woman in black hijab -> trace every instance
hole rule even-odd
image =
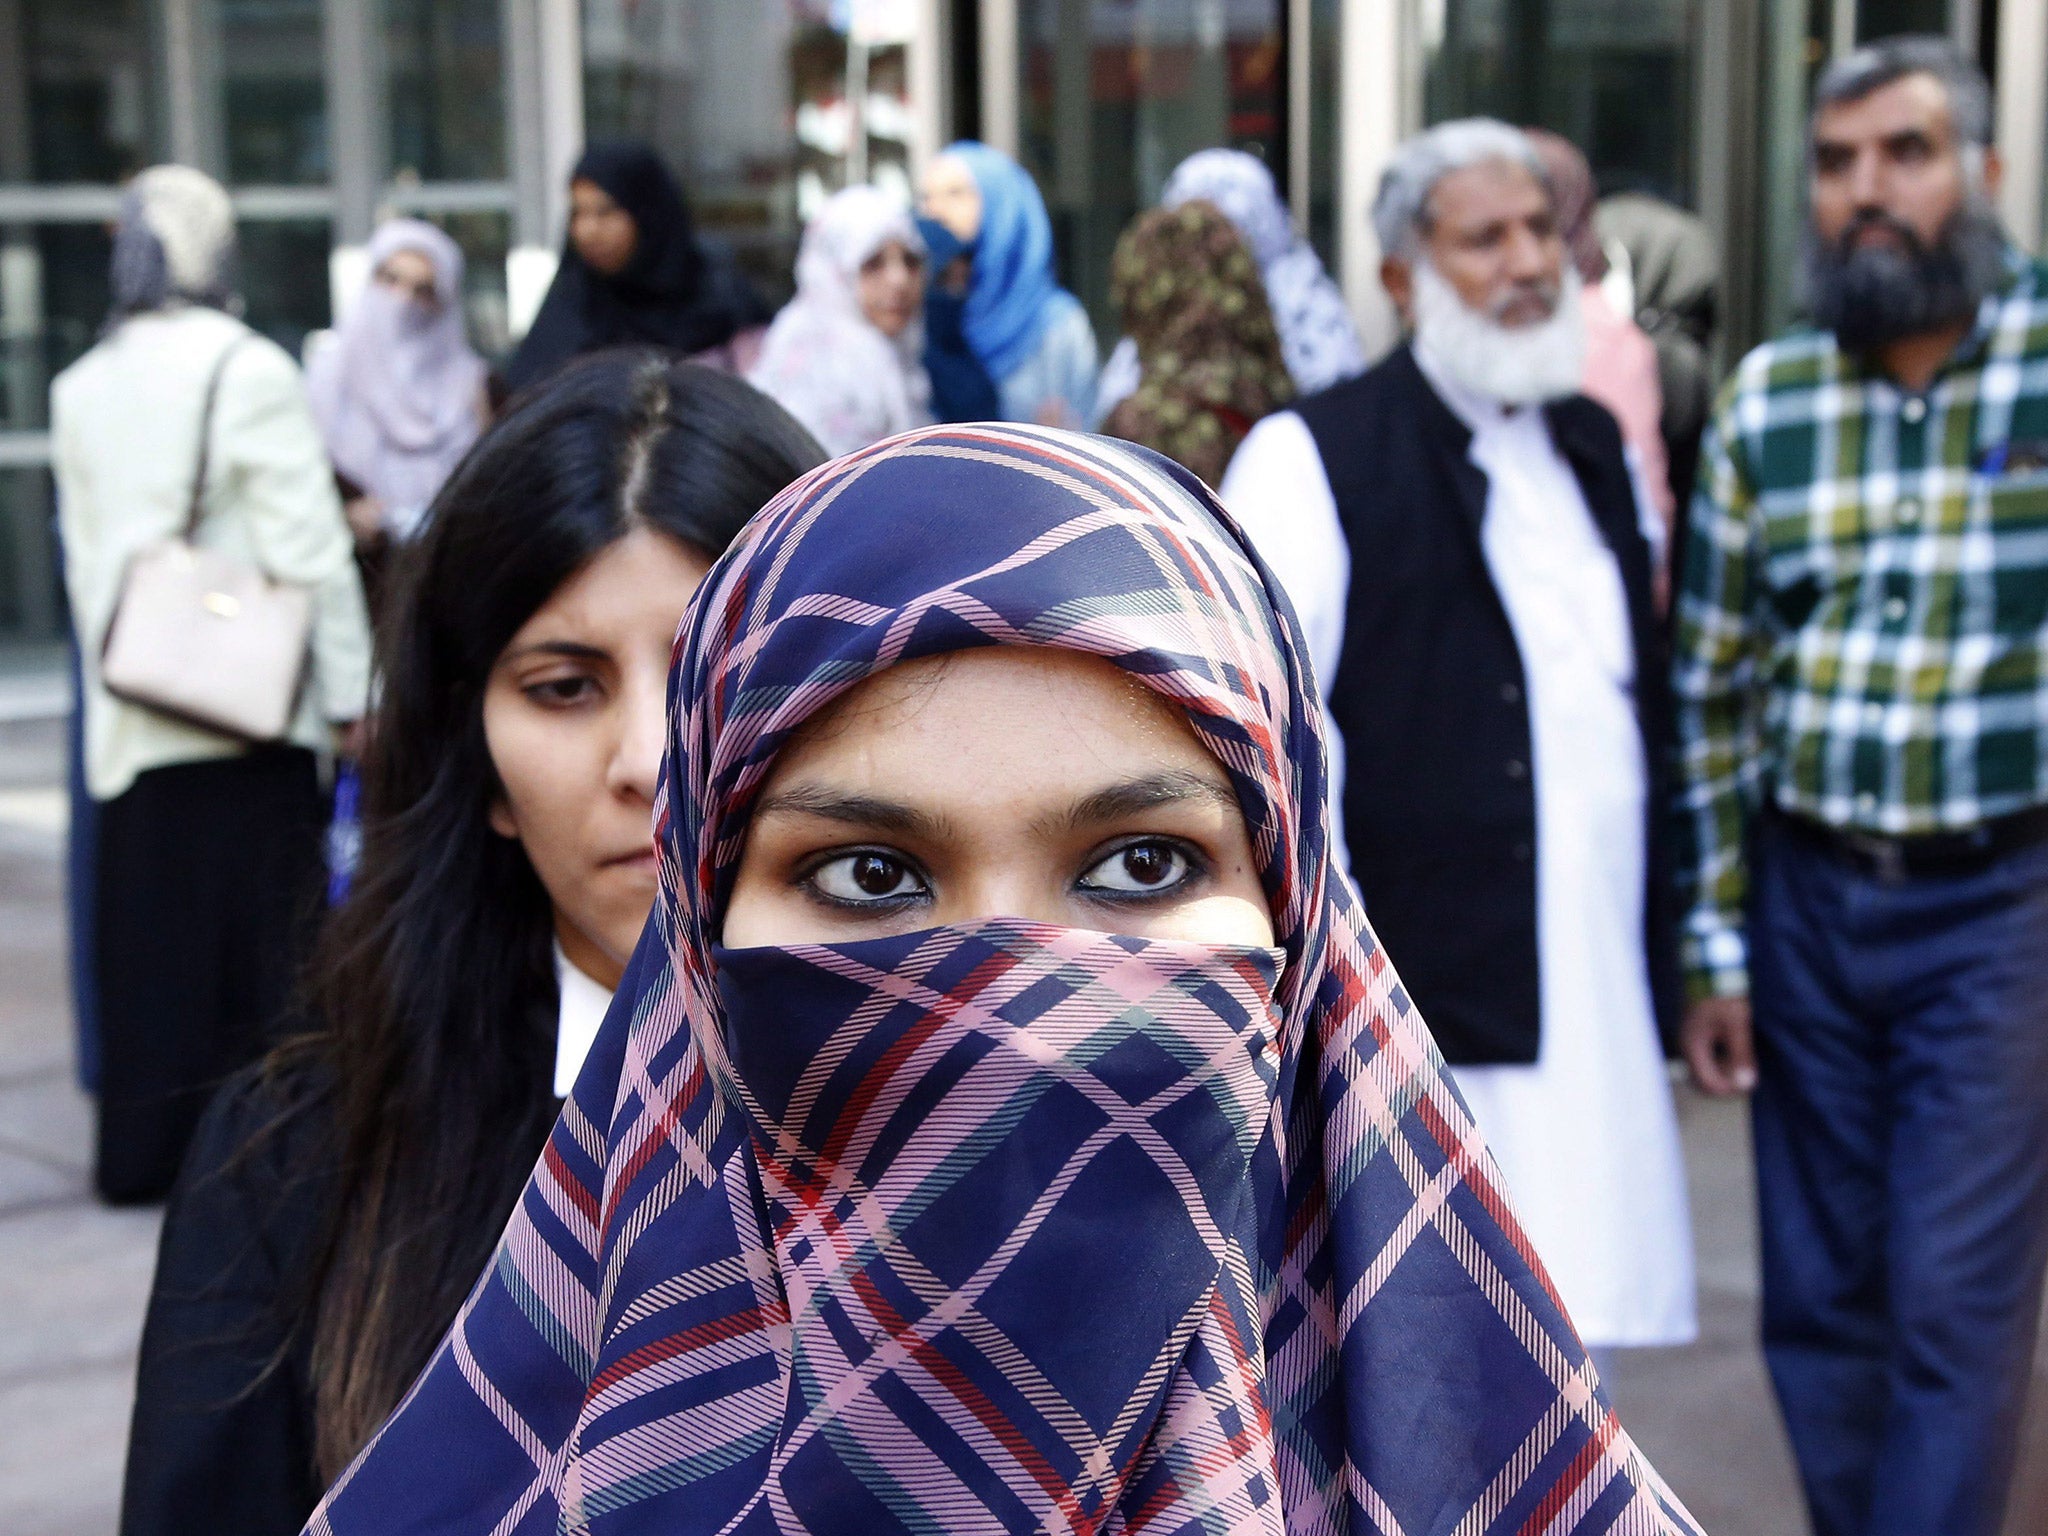
[[[736,372],[744,358],[705,354],[732,351],[736,336],[767,323],[768,311],[724,248],[699,241],[681,188],[652,147],[634,141],[599,141],[589,145],[571,174],[571,220],[559,269],[533,325],[505,369],[508,388],[519,391],[549,375],[575,356],[616,345],[653,345]]]

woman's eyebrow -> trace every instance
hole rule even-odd
[[[943,818],[909,805],[872,796],[835,791],[822,785],[798,783],[764,796],[752,812],[755,819],[783,812],[806,815],[851,825],[936,840],[949,836],[950,824]]]
[[[602,647],[568,640],[541,640],[507,648],[503,659],[510,660],[535,655],[548,655],[571,659],[598,661],[606,660],[610,653]]]
[[[1039,830],[1078,830],[1124,819],[1142,812],[1194,800],[1206,800],[1235,814],[1241,811],[1237,800],[1227,787],[1204,775],[1189,770],[1175,770],[1125,780],[1103,787],[1056,814],[1041,819]]]

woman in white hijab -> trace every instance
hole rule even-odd
[[[1245,151],[1218,148],[1199,151],[1181,162],[1168,179],[1161,196],[1161,207],[1172,209],[1197,200],[1213,204],[1236,227],[1259,266],[1287,368],[1297,395],[1306,395],[1364,371],[1366,360],[1358,332],[1341,294],[1313,248],[1296,229],[1265,163]],[[1127,338],[1119,342],[1102,374],[1096,408],[1100,419],[1137,386],[1139,368],[1134,344]]]
[[[750,382],[780,403],[835,457],[930,421],[928,379],[920,360],[925,248],[909,210],[876,188],[862,185],[845,188],[828,199],[806,228],[796,265],[796,295],[771,324]]]
[[[486,366],[467,342],[461,305],[463,258],[453,239],[423,220],[398,219],[380,225],[368,245],[371,281],[308,364],[308,393],[331,459],[348,492],[350,524],[363,543],[383,533],[402,539],[415,532],[435,494],[481,432],[487,416]]]

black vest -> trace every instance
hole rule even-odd
[[[1537,941],[1536,810],[1526,686],[1517,642],[1485,560],[1480,534],[1488,489],[1484,473],[1467,458],[1471,432],[1431,388],[1405,346],[1369,372],[1297,403],[1322,458],[1348,545],[1351,569],[1342,648],[1330,708],[1345,747],[1344,819],[1351,866],[1373,924],[1406,987],[1452,1064],[1532,1062],[1537,1057],[1541,1016]],[[1678,1008],[1674,915],[1665,838],[1668,775],[1666,664],[1652,597],[1649,550],[1640,530],[1618,429],[1602,406],[1575,396],[1544,409],[1554,440],[1574,472],[1624,582],[1636,650],[1636,706],[1645,748],[1648,875],[1644,936],[1660,1026],[1669,1039]]]

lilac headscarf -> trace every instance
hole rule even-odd
[[[309,360],[307,390],[335,469],[385,504],[388,524],[401,532],[413,526],[480,432],[485,365],[467,343],[461,306],[463,258],[454,241],[433,225],[417,220],[392,220],[378,227],[367,248],[372,273],[399,250],[425,255],[434,267],[438,306],[430,316],[408,298],[372,281],[337,327],[333,342]]]

